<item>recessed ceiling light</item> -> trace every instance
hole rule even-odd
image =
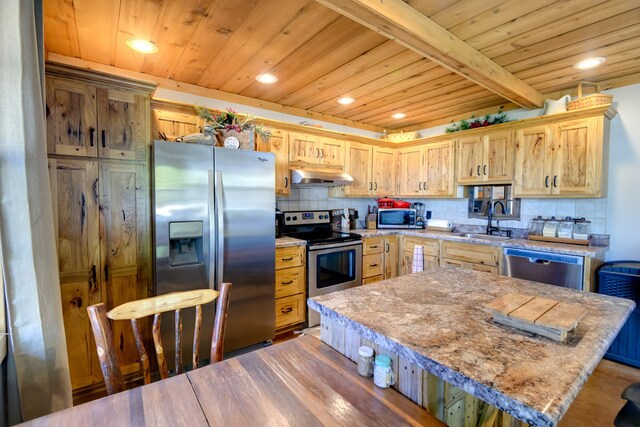
[[[351,104],[355,102],[355,98],[351,97],[342,97],[337,100],[337,101],[339,104],[346,105]]]
[[[275,75],[267,73],[263,73],[256,76],[256,80],[261,83],[266,84],[271,84],[275,83],[279,80],[278,79]]]
[[[396,113],[390,116],[393,118],[396,119],[402,119],[406,117],[406,115],[407,114],[403,113],[398,112],[400,113]]]
[[[592,58],[588,58],[581,61],[577,63],[573,66],[573,68],[581,70],[591,69],[596,67],[604,63],[606,59],[602,57],[596,57]]]
[[[158,47],[152,42],[147,40],[141,39],[133,39],[133,38],[126,41],[127,46],[136,51],[147,54],[154,53],[158,52]]]

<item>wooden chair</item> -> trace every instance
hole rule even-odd
[[[104,303],[93,305],[87,308],[96,344],[97,351],[107,391],[109,395],[125,390],[123,377],[120,370],[109,320],[130,320],[143,371],[144,383],[151,383],[151,375],[148,357],[139,328],[138,319],[154,315],[152,333],[158,361],[160,377],[165,380],[168,376],[168,369],[163,350],[160,333],[161,313],[175,310],[175,371],[177,375],[183,372],[182,359],[182,317],[181,310],[185,308],[196,307],[192,363],[194,367],[198,367],[199,355],[200,331],[202,320],[202,305],[217,300],[210,356],[210,364],[223,360],[223,347],[231,283],[223,283],[219,292],[209,289],[204,289],[173,293],[129,302],[116,307],[107,313]]]

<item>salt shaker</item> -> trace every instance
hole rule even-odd
[[[383,388],[387,388],[395,383],[395,377],[394,373],[391,368],[391,360],[388,356],[384,355],[379,355],[375,357],[374,379],[374,383],[379,387]]]
[[[374,360],[373,356],[374,352],[372,348],[367,346],[360,346],[359,349],[359,355],[357,365],[358,372],[361,376],[368,377],[373,376],[373,362]]]

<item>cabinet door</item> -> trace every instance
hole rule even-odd
[[[423,185],[424,194],[434,196],[454,196],[454,167],[453,144],[452,140],[439,143],[426,145],[424,148],[424,177],[425,181]]]
[[[296,133],[290,133],[289,140],[290,147],[289,156],[290,161],[293,161],[309,163],[320,163],[320,146],[322,145],[319,140],[320,138],[316,136]]]
[[[161,139],[160,132],[170,141],[182,136],[194,133],[199,133],[204,125],[203,120],[196,115],[156,109],[152,109],[152,123],[151,140]]]
[[[344,149],[345,143],[344,141],[336,140],[329,138],[323,138],[322,143],[320,147],[320,161],[323,165],[328,166],[333,166],[338,167],[342,169],[344,168]]]
[[[101,382],[102,378],[86,308],[101,301],[99,242],[98,173],[97,161],[60,160],[50,159],[49,168],[55,234],[58,256],[58,266],[61,289],[62,308],[72,387],[75,389]]]
[[[409,197],[422,195],[422,173],[423,151],[421,147],[409,147],[398,150],[397,157],[398,155],[398,196],[402,196]]]
[[[147,172],[144,166],[111,162],[103,162],[100,168],[100,188],[101,240],[102,278],[104,285],[103,300],[109,310],[123,303],[148,296],[147,282],[149,251],[149,221],[147,217]],[[124,373],[138,370],[138,355],[129,321],[112,321],[112,327],[116,350]]]
[[[389,279],[398,276],[399,270],[398,263],[399,265],[399,240],[397,236],[389,236],[384,239],[385,246],[384,261],[385,270],[384,271],[384,279]]]
[[[553,161],[553,175],[550,179],[552,187],[552,194],[565,195],[588,195],[599,196],[600,179],[598,171],[602,168],[602,160],[597,148],[602,146],[602,119],[596,118],[591,118],[559,124],[555,126],[554,136],[555,150]]]
[[[514,196],[537,196],[550,194],[551,190],[550,175],[552,175],[551,168],[552,154],[550,149],[552,144],[552,135],[550,126],[542,126],[517,130],[516,134],[515,155]]]
[[[347,149],[346,164],[345,172],[351,175],[354,179],[353,183],[345,187],[345,193],[351,196],[369,196],[370,192],[373,189],[371,163],[372,155],[372,147],[368,145],[350,142]]]
[[[474,183],[482,180],[483,152],[484,143],[481,136],[458,139],[458,156],[459,160],[458,169],[458,183]]]
[[[54,154],[90,157],[97,156],[98,137],[97,133],[96,100],[96,88],[85,84],[46,77],[46,116],[48,153]]]
[[[396,194],[396,150],[392,148],[373,147],[372,163],[373,175],[373,195],[382,196],[391,196]]]
[[[147,134],[148,130],[148,96],[127,91],[99,88],[97,92],[98,105],[99,151],[99,156],[103,158],[141,160],[146,158],[146,142],[149,138]]]
[[[290,195],[290,181],[289,158],[289,144],[288,133],[280,130],[272,129],[270,137],[265,138],[257,134],[258,148],[259,151],[263,151],[275,153],[276,185],[275,187],[277,195]]]
[[[482,171],[482,177],[484,181],[493,182],[509,182],[513,180],[514,168],[514,146],[511,132],[500,132],[490,134],[484,137],[484,159]]]

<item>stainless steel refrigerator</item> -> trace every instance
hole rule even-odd
[[[155,293],[159,294],[202,288],[216,289],[221,282],[232,282],[224,348],[225,353],[274,339],[275,327],[275,236],[274,223],[275,201],[275,159],[272,153],[236,150],[200,145],[155,141],[153,145],[153,189]],[[209,359],[215,304],[207,304],[203,309],[200,352],[201,360]],[[190,364],[194,321],[194,310],[183,310],[183,364]],[[174,322],[172,313],[165,313],[160,324],[167,360],[174,361]]]

